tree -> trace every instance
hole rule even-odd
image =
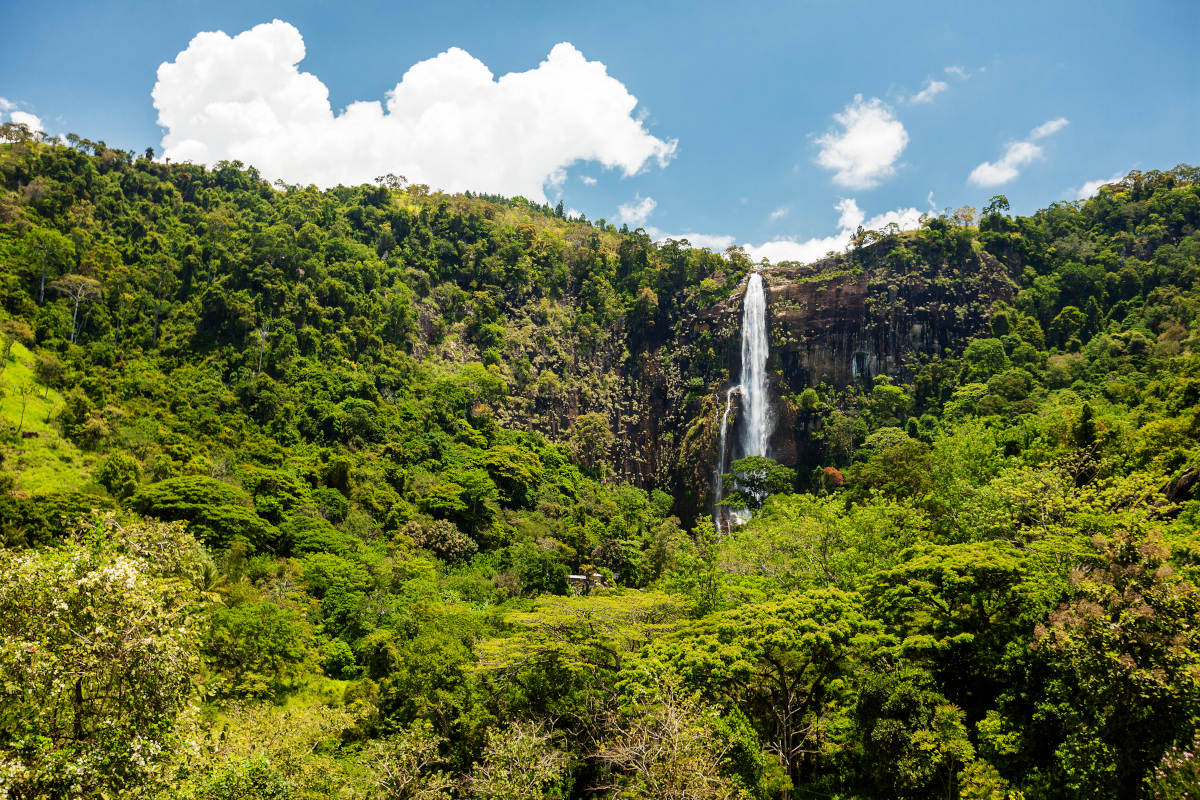
[[[49,268],[52,263],[59,268],[69,262],[74,254],[74,244],[69,238],[54,230],[43,228],[35,228],[27,235],[26,247],[31,257],[36,253],[40,259],[41,273],[39,288],[38,304],[42,305],[45,301],[45,290]]]
[[[158,347],[159,334],[163,303],[167,297],[178,286],[177,265],[173,259],[161,253],[156,256],[152,273],[154,284],[153,294],[154,298],[154,311],[151,346]]]
[[[141,465],[135,458],[127,453],[117,451],[107,456],[95,472],[96,480],[115,498],[124,499],[133,494],[138,488],[141,478]]]
[[[1021,551],[1006,541],[988,541],[956,545],[920,545],[906,551],[900,565],[874,574],[866,592],[877,615],[903,638],[902,650],[910,658],[927,660],[948,699],[979,717],[1003,681],[1002,664],[1007,646],[1032,627],[1045,599],[1022,582],[1026,567]]]
[[[264,319],[255,330],[256,336],[258,342],[257,357],[254,374],[257,375],[262,372],[262,363],[266,344],[270,337],[271,319]]]
[[[587,469],[599,472],[605,463],[615,439],[608,422],[607,416],[598,412],[590,412],[576,417],[570,438],[570,447],[577,460]]]
[[[798,405],[802,411],[809,413],[817,411],[820,407],[821,403],[820,396],[814,388],[810,387],[806,387],[799,396]]]
[[[445,739],[434,734],[428,727],[413,726],[385,738],[372,741],[366,746],[360,762],[372,774],[374,785],[372,800],[448,800],[453,783],[449,775],[433,768],[444,761],[439,754],[440,747],[445,743]]]
[[[34,364],[34,374],[38,381],[43,384],[45,390],[44,398],[48,398],[50,388],[57,388],[62,385],[65,372],[63,364],[52,353],[39,353]]]
[[[926,672],[907,666],[866,676],[858,693],[854,711],[855,739],[861,743],[861,783],[874,784],[875,796],[899,798],[955,797],[956,779],[959,770],[974,759],[974,748],[970,742],[963,712],[938,693]]]
[[[504,729],[495,729],[489,732],[483,758],[465,782],[472,795],[489,800],[540,800],[544,798],[559,796],[569,775],[569,760],[566,754],[557,748],[551,734],[542,724],[535,722],[517,722]]]
[[[1020,716],[988,729],[997,735],[988,744],[1014,734],[1045,744],[1040,754],[1041,768],[1055,779],[1056,784],[1080,796],[1100,798],[1134,797],[1155,766],[1176,746],[1186,749],[1198,731],[1196,711],[1200,706],[1200,633],[1194,621],[1200,617],[1200,595],[1190,583],[1176,576],[1169,560],[1170,552],[1156,533],[1140,537],[1134,530],[1123,529],[1096,539],[1071,575],[1070,596],[1036,627],[1033,648],[1039,662],[1050,671],[1044,683],[1028,696],[1036,698],[1030,718]],[[1014,696],[1019,689],[1011,688],[1002,706],[1016,711],[1028,706]]]
[[[1011,364],[1001,340],[992,338],[972,340],[968,345],[963,355],[963,371],[959,381],[964,383],[988,380],[992,376],[1000,373],[1009,368]]]
[[[203,558],[199,546],[180,524],[125,524],[109,516],[80,529],[58,547],[41,550],[0,550],[0,781],[15,797],[111,796],[152,784],[176,742],[176,719],[190,693],[197,644],[192,618],[200,600],[194,581]]]
[[[224,708],[218,720],[187,729],[189,747],[182,748],[170,781],[172,791],[155,794],[174,800],[291,800],[347,796],[362,797],[373,787],[369,784],[381,776],[370,767],[387,767],[387,754],[370,764],[356,763],[337,751],[343,737],[351,735],[364,709],[319,705],[280,707],[270,703],[238,705]],[[386,739],[376,743],[384,746],[388,743]]]
[[[269,602],[239,604],[228,608],[218,605],[210,607],[205,618],[202,648],[215,672],[209,683],[210,692],[224,696],[247,697],[266,697],[281,693],[300,673],[300,667],[308,651],[309,637],[307,626],[296,611]]]
[[[734,488],[720,504],[725,507],[755,511],[759,510],[769,495],[790,492],[794,487],[796,476],[795,471],[779,464],[766,456],[749,456],[735,461],[731,464],[731,472],[723,476],[725,484]]]
[[[504,621],[515,629],[510,635],[482,643],[479,648],[479,662],[482,669],[498,674],[511,673],[533,664],[553,662],[572,673],[615,674],[621,670],[624,660],[658,636],[673,627],[681,615],[681,610],[673,596],[652,592],[615,591],[608,593],[586,596],[540,598],[531,610],[511,612]]]
[[[632,680],[642,682],[668,670],[678,672],[684,686],[701,692],[701,696],[731,710],[737,709],[749,717],[786,769],[793,786],[799,789],[808,777],[812,759],[827,742],[834,718],[844,713],[846,679],[874,649],[892,642],[879,623],[865,616],[859,596],[832,588],[789,595],[782,599],[750,605],[709,616],[647,647],[642,663],[632,664]]]
[[[885,496],[897,499],[919,497],[931,489],[932,456],[930,447],[923,442],[912,438],[904,431],[897,428],[883,428],[870,436],[859,454],[870,453],[866,459],[852,466],[849,475],[851,487],[859,493],[874,490]]]
[[[863,422],[835,408],[822,422],[822,427],[818,435],[825,443],[825,448],[830,460],[839,465],[848,464],[854,456],[856,440],[860,435],[865,436],[867,429]]]
[[[619,773],[613,797],[634,800],[734,800],[745,797],[742,787],[722,772],[723,761],[734,744],[718,730],[712,712],[706,712],[697,696],[680,689],[677,681],[668,677],[653,687],[639,690],[627,714],[614,718],[608,726],[615,732],[602,746],[596,758]]]
[[[53,283],[52,287],[62,294],[70,298],[73,302],[72,328],[70,342],[75,343],[78,330],[78,318],[80,306],[84,303],[91,302],[100,295],[101,285],[99,281],[86,276],[75,274],[69,274]]]
[[[18,388],[18,392],[21,404],[19,422],[17,429],[18,436],[22,432],[24,419],[26,413],[28,401],[35,391],[34,385],[30,383],[22,383]]]
[[[1061,346],[1065,346],[1075,337],[1082,332],[1086,321],[1086,316],[1077,306],[1064,306],[1051,322],[1051,331],[1054,335],[1056,342]]]
[[[35,338],[32,329],[20,319],[4,320],[0,325],[0,375],[6,368],[14,345],[19,342],[28,347],[33,346]]]
[[[451,563],[468,559],[478,551],[477,543],[459,530],[455,524],[447,520],[437,520],[426,518],[420,520],[411,520],[401,528],[400,533],[409,536],[417,546],[431,550],[440,558]]]
[[[984,215],[987,216],[994,214],[1007,214],[1010,209],[1010,204],[1008,199],[1004,194],[996,195],[991,198],[984,210]]]

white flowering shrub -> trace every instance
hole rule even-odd
[[[175,721],[192,690],[196,648],[192,619],[201,598],[195,584],[204,555],[180,523],[121,524],[111,515],[89,525],[59,546],[33,550],[0,549],[0,798],[120,796],[131,789],[142,790],[149,786],[173,747]]]

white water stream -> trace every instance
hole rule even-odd
[[[756,272],[751,275],[743,302],[742,339],[742,364],[741,387],[746,423],[743,427],[742,456],[767,456],[768,444],[773,428],[773,422],[767,388],[766,371],[768,347],[765,292],[761,274]]]
[[[717,472],[714,483],[714,502],[718,505],[724,496],[724,474],[726,467],[727,431],[733,393],[741,393],[742,435],[737,457],[766,456],[774,424],[767,387],[766,368],[768,352],[766,301],[761,273],[755,272],[750,276],[743,302],[742,333],[742,367],[740,384],[728,390],[724,412],[721,419]],[[714,520],[719,529],[730,521],[737,523],[745,521],[746,515],[731,512],[717,505],[714,511]]]

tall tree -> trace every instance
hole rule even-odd
[[[73,345],[77,339],[79,310],[82,304],[90,302],[99,297],[102,286],[100,282],[93,278],[77,274],[69,274],[51,284],[53,288],[73,301],[72,327],[70,341]]]

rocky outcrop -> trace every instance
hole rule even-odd
[[[843,388],[857,382],[868,384],[881,373],[900,380],[910,378],[921,357],[961,351],[968,340],[987,329],[993,302],[1012,299],[1014,288],[1003,265],[985,251],[972,247],[950,257],[937,253],[908,252],[905,248],[878,248],[847,257],[835,257],[812,265],[774,267],[763,270],[771,330],[770,368],[777,425],[771,444],[774,458],[785,464],[804,463],[813,442],[801,441],[814,421],[794,407],[790,399],[807,387]],[[726,388],[740,371],[740,322],[742,298],[742,291],[705,310],[696,321],[697,330],[720,336],[725,373],[714,377],[708,411],[715,418]],[[716,422],[703,428],[710,442],[708,464],[716,463]],[[735,398],[732,439],[737,438],[738,410]],[[898,251],[906,258],[892,257]]]

